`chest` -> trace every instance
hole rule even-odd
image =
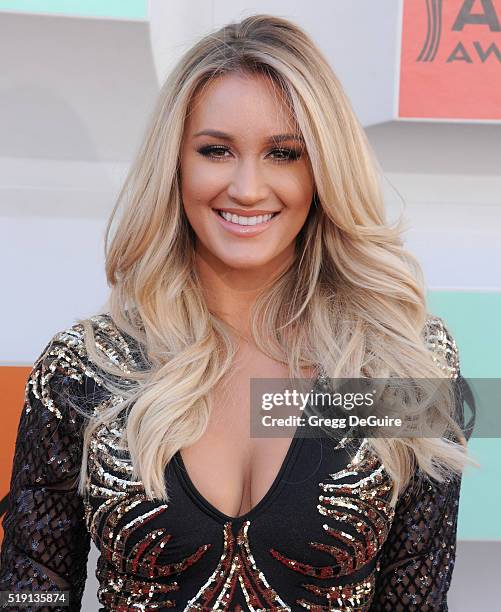
[[[377,555],[388,534],[393,515],[388,503],[389,479],[381,465],[364,442],[354,457],[343,448],[334,449],[319,440],[294,438],[284,468],[263,500],[239,517],[227,516],[201,496],[183,467],[181,455],[176,456],[165,472],[170,501],[164,504],[146,498],[141,483],[124,478],[126,464],[116,454],[112,430],[102,430],[99,466],[94,455],[90,457],[91,495],[86,504],[87,523],[94,541],[100,550],[97,575],[101,585],[100,600],[114,610],[129,602],[151,605],[156,603],[179,610],[262,610],[329,609],[330,599],[335,598],[342,610],[355,603],[360,611],[369,609],[378,570]]]
[[[258,408],[251,400],[251,379],[288,379],[289,367],[272,359],[255,349],[244,347],[239,352],[234,366],[227,377],[213,389],[213,409],[208,428],[197,442],[181,450],[183,466],[193,485],[203,498],[227,516],[236,517],[244,515],[263,500],[279,475],[285,468],[292,442],[292,435],[279,435],[263,438],[252,437],[250,432],[251,412]],[[306,368],[302,371],[304,377],[311,377],[314,370]]]

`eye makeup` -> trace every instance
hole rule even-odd
[[[221,145],[205,145],[196,149],[198,153],[212,160],[222,161],[228,158],[223,153],[231,152],[228,147]],[[302,153],[301,149],[281,147],[272,149],[268,155],[279,153],[282,157],[272,159],[276,163],[284,163],[298,161],[301,157]]]

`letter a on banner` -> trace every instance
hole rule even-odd
[[[401,48],[398,119],[481,120],[497,122],[501,120],[501,0],[404,0]]]

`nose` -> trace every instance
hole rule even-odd
[[[236,166],[227,190],[229,198],[243,205],[251,206],[268,198],[269,190],[258,162],[248,159],[240,162]]]

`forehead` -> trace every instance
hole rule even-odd
[[[270,79],[263,75],[255,75],[236,73],[232,73],[217,77],[204,84],[192,98],[187,118],[187,130],[191,132],[204,128],[216,128],[236,135],[241,134],[268,135],[272,132],[281,131],[299,131],[293,114],[283,99],[283,94],[278,86]]]

